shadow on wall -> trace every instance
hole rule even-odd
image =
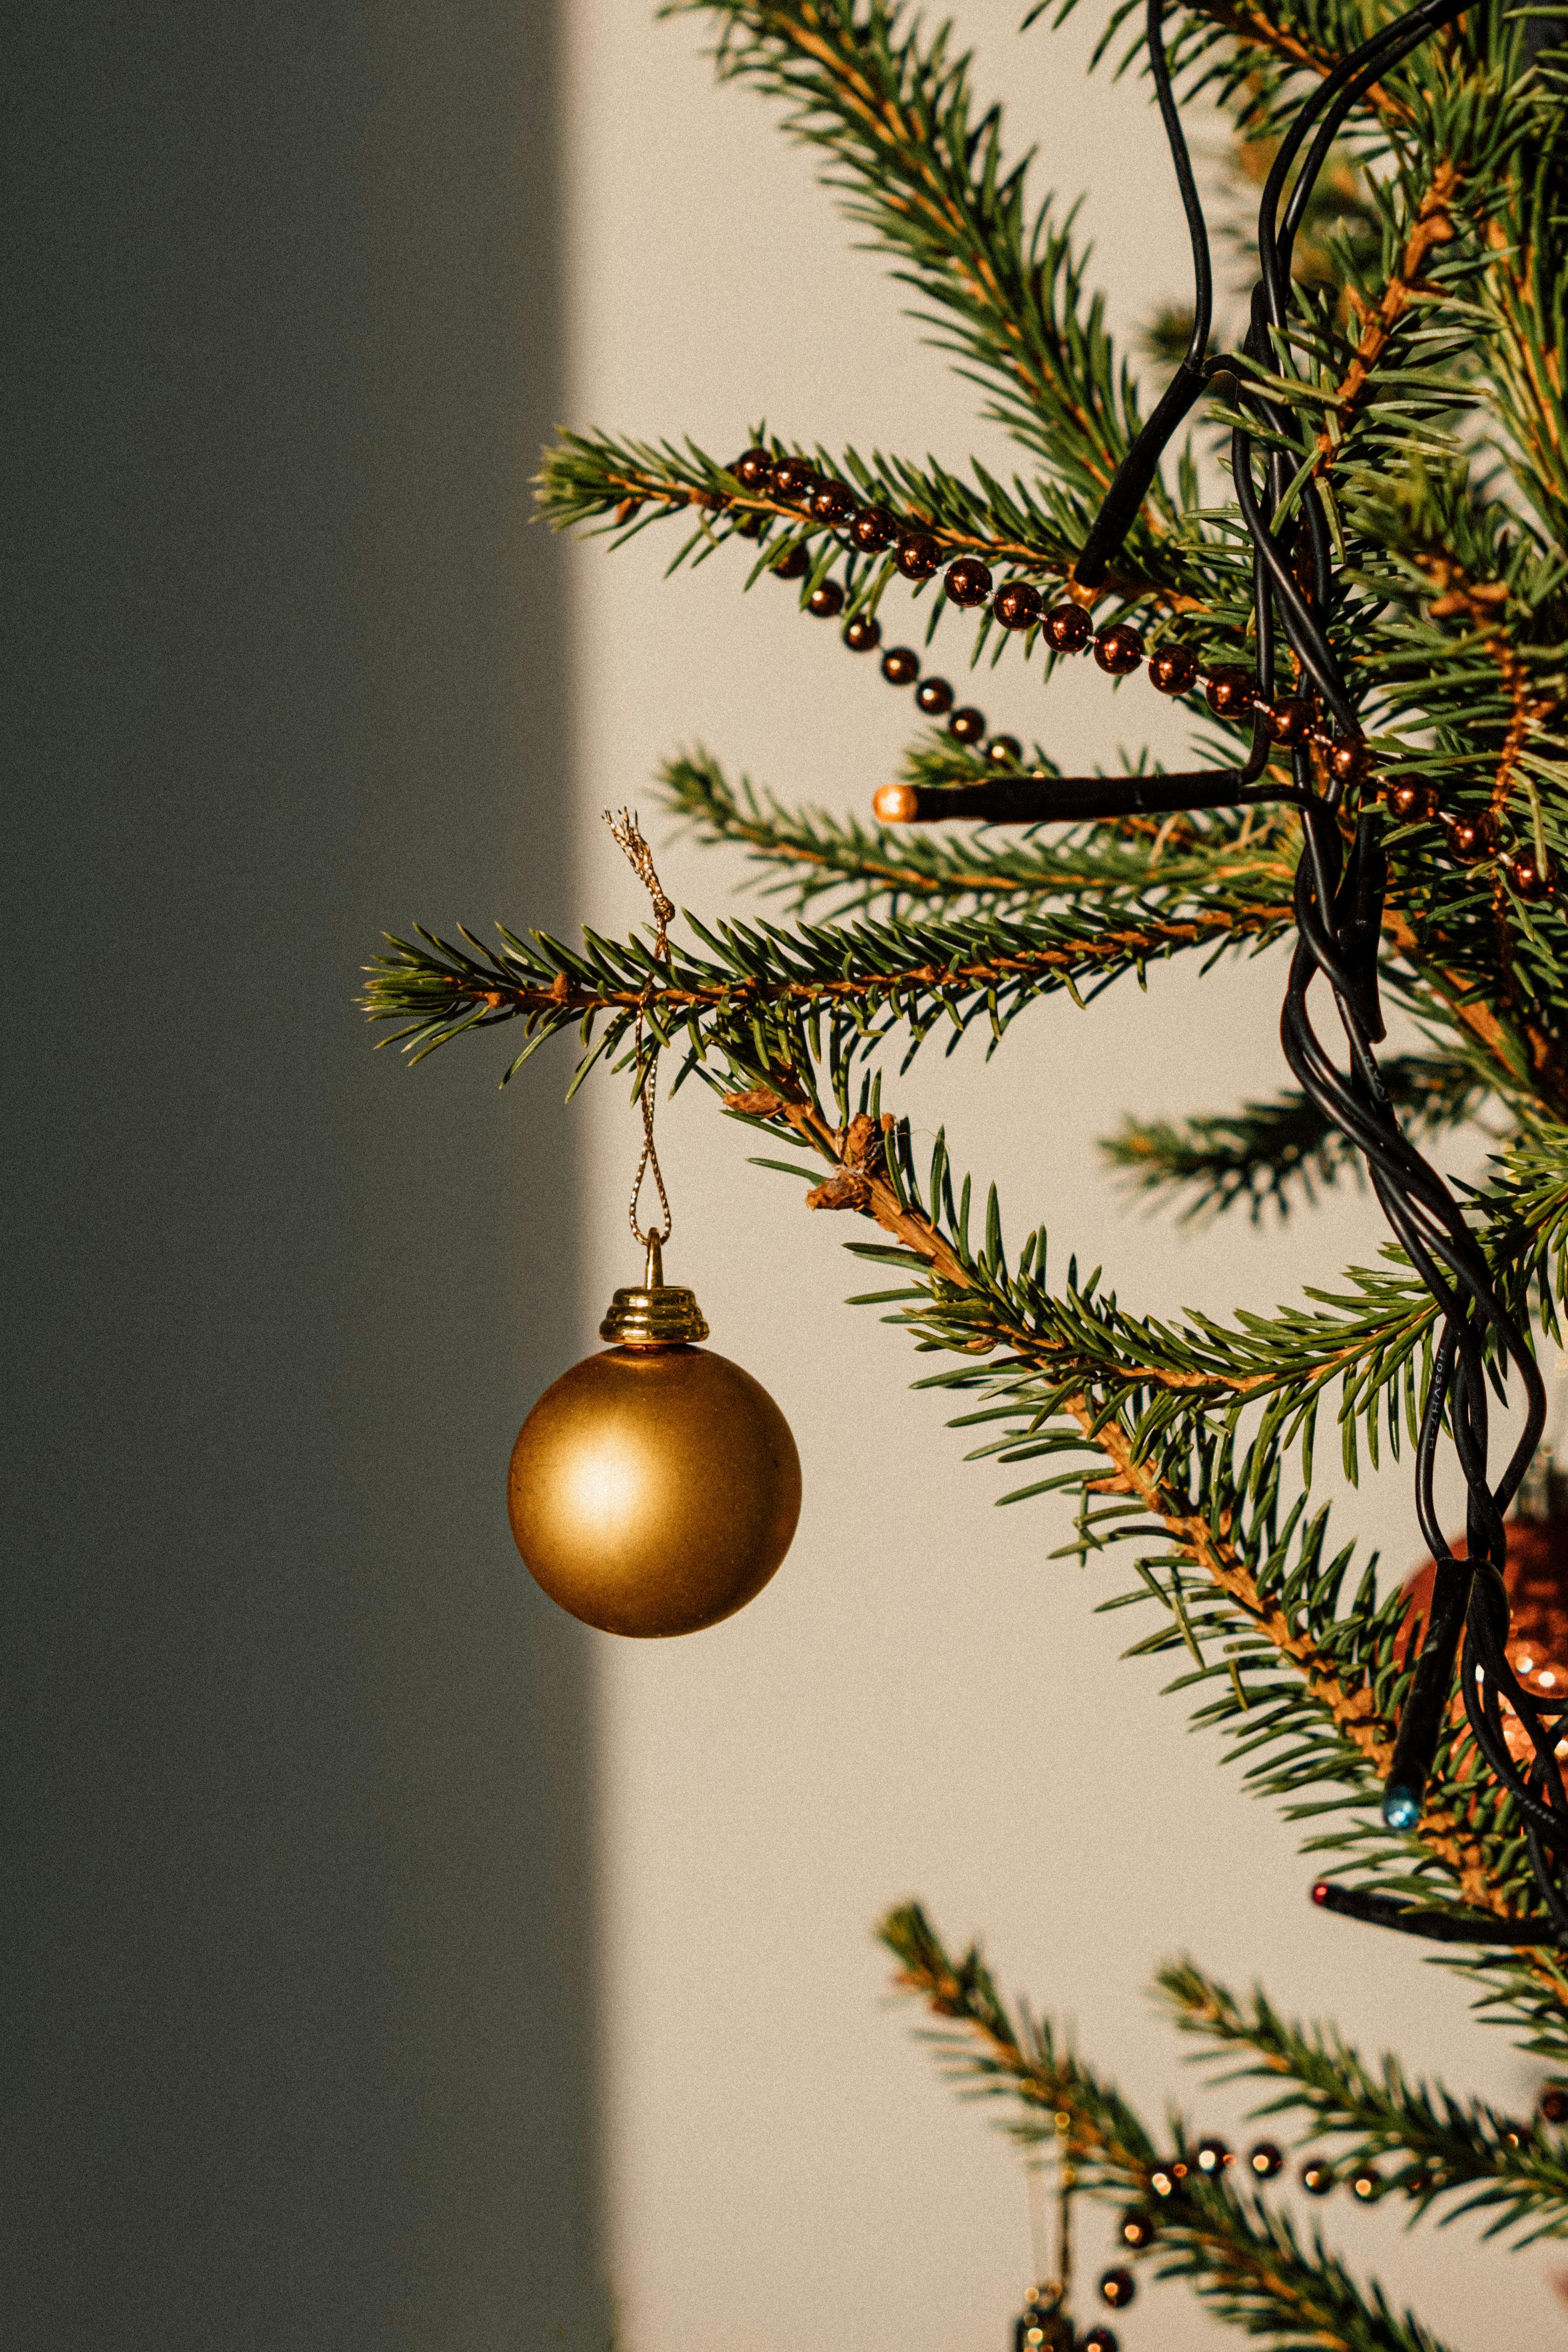
[[[16,493],[7,603],[14,928],[34,972],[11,1007],[23,1151],[13,1165],[7,1790],[4,2299],[6,2344],[21,2351],[604,2346],[593,2038],[587,1641],[521,1574],[504,1519],[506,1452],[525,1404],[573,1350],[572,1166],[549,1088],[500,1098],[471,1060],[406,1077],[350,1011],[358,968],[383,922],[487,920],[519,896],[553,920],[566,902],[563,606],[553,547],[526,524],[533,455],[559,408],[552,9],[526,0],[133,10],[67,1],[13,25],[7,164]]]

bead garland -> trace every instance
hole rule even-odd
[[[1184,2182],[1203,2179],[1219,2181],[1239,2161],[1222,2137],[1201,2138],[1187,2159],[1176,2158],[1154,2167],[1148,2176],[1148,2188],[1156,2200],[1180,2199]],[[1327,2156],[1314,2153],[1303,2158],[1297,2175],[1301,2189],[1315,2200],[1326,2197],[1342,2183],[1358,2204],[1376,2204],[1391,2186],[1374,2163],[1364,2162],[1342,2174]],[[1050,2352],[1058,2332],[1066,2344],[1066,2330],[1052,2328],[1062,2310],[1063,2288],[1058,2285],[1032,2289],[1029,2306],[1017,2326],[1016,2340],[1025,2352]],[[1127,2266],[1114,2263],[1101,2273],[1096,2285],[1100,2300],[1114,2312],[1126,2309],[1136,2298],[1138,2281]],[[1155,2214],[1141,2205],[1124,2211],[1119,2225],[1119,2239],[1131,2252],[1142,2253],[1155,2244],[1159,2232]],[[1244,2168],[1258,2183],[1277,2180],[1286,2168],[1286,2157],[1278,2144],[1267,2139],[1253,2144],[1244,2160]],[[1537,2116],[1541,2125],[1568,2125],[1568,2084],[1547,2083],[1538,2097]],[[1119,2352],[1118,2338],[1109,2328],[1098,2327],[1075,2339],[1078,2352]],[[1394,2182],[1414,2199],[1427,2195],[1442,2184],[1431,2175],[1415,2171]],[[1522,2145],[1523,2126],[1507,2129],[1503,2137],[1515,2149]]]
[[[1327,2196],[1343,2182],[1358,2203],[1375,2204],[1391,2186],[1374,2163],[1365,2162],[1342,2174],[1325,2155],[1311,2153],[1302,2160],[1298,2176],[1302,2189],[1317,2200]],[[1223,2141],[1210,2138],[1199,2142],[1191,2162],[1177,2158],[1155,2167],[1149,2176],[1149,2188],[1161,2201],[1179,2197],[1184,2183],[1196,2176],[1218,2179],[1237,2161]],[[1266,2139],[1254,2144],[1246,2156],[1245,2168],[1258,2182],[1277,2180],[1286,2168],[1286,2157],[1277,2143]],[[1548,2083],[1539,2095],[1536,2113],[1539,2125],[1558,2126],[1568,2123],[1568,2084]],[[1124,2214],[1121,2226],[1121,2242],[1137,2252],[1152,2244],[1157,2233],[1154,2218],[1140,2208]],[[1429,2176],[1415,2172],[1394,2183],[1413,2198],[1428,2194],[1438,2184]],[[1524,2126],[1508,2128],[1502,2137],[1515,2149],[1522,2144]]]
[[[1092,650],[1097,665],[1110,677],[1129,677],[1146,663],[1152,685],[1168,698],[1184,696],[1201,685],[1210,712],[1223,719],[1261,719],[1280,749],[1316,748],[1335,783],[1376,786],[1376,759],[1362,736],[1341,736],[1321,724],[1309,699],[1292,697],[1264,698],[1252,673],[1230,663],[1205,666],[1193,647],[1169,641],[1149,654],[1140,631],[1124,621],[1096,629],[1084,606],[1068,600],[1047,607],[1037,587],[1014,577],[994,589],[991,568],[978,557],[962,554],[948,564],[943,583],[946,597],[965,610],[985,607],[1009,633],[1037,629],[1057,655]],[[751,492],[773,496],[822,525],[846,531],[855,550],[867,555],[892,551],[896,570],[913,583],[930,581],[942,566],[941,544],[931,531],[902,523],[883,507],[861,504],[843,483],[823,476],[803,457],[779,457],[760,446],[748,449],[728,470]],[[921,677],[921,659],[911,648],[897,646],[882,655],[881,675],[898,688],[915,684],[917,706],[929,717],[948,716],[948,730],[961,744],[984,746],[987,762],[1002,773],[1018,772],[1023,748],[1011,734],[987,738],[984,715],[972,705],[954,707],[954,689],[943,677]],[[1382,782],[1389,814],[1401,824],[1436,821],[1443,824],[1450,851],[1461,864],[1478,865],[1499,855],[1500,831],[1491,813],[1451,815],[1441,808],[1436,787],[1419,776],[1394,773]],[[1501,860],[1508,884],[1521,898],[1536,901],[1553,894],[1562,880],[1555,862],[1527,848]],[[881,625],[873,615],[856,615],[842,633],[850,651],[870,652],[881,645]],[[840,583],[825,579],[808,594],[807,608],[816,617],[837,617],[847,601]],[[812,566],[807,545],[799,541],[774,562],[771,570],[785,580],[802,579]],[[900,786],[891,786],[877,814],[889,822],[908,821]]]

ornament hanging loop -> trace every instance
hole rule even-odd
[[[661,1246],[670,1239],[674,1223],[654,1140],[658,1047],[643,1062],[644,1011],[653,993],[652,975],[637,1006],[634,1035],[634,1057],[644,1071],[637,1094],[644,1129],[644,1141],[628,1203],[628,1219],[634,1237],[647,1252],[645,1287],[655,1288],[662,1283]],[[650,896],[655,921],[654,964],[668,969],[668,928],[677,910],[664,891],[635,814],[623,807],[618,815],[605,810],[604,820]],[[645,1177],[651,1171],[663,1216],[661,1228],[651,1223],[645,1232],[639,1221],[639,1201]]]

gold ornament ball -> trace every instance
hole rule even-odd
[[[643,1335],[575,1364],[539,1399],[519,1433],[511,1457],[507,1500],[512,1532],[524,1563],[546,1594],[574,1617],[602,1631],[642,1638],[674,1636],[713,1626],[752,1601],[774,1574],[792,1541],[801,1505],[801,1465],[788,1424],[766,1390],[741,1367],[694,1344],[647,1334],[663,1329],[706,1332],[690,1293],[668,1288],[618,1292],[604,1336]]]

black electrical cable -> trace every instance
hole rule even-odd
[[[1203,393],[1208,377],[1205,363],[1212,327],[1213,285],[1206,223],[1193,172],[1163,41],[1163,0],[1146,0],[1145,32],[1152,75],[1189,233],[1194,268],[1194,322],[1187,350],[1173,378],[1121,467],[1077,562],[1074,577],[1084,586],[1099,586],[1105,578],[1110,553],[1121,544],[1153,480],[1161,457],[1171,437]]]
[[[1436,1941],[1505,1946],[1554,1946],[1560,1937],[1557,1916],[1509,1919],[1485,1912],[1430,1910],[1403,1899],[1366,1889],[1348,1887],[1321,1880],[1311,1887],[1311,1899],[1320,1908],[1365,1923],[1382,1926],[1406,1934]]]
[[[1568,1801],[1554,1754],[1568,1714],[1523,1688],[1508,1660],[1504,1512],[1517,1492],[1544,1425],[1544,1391],[1528,1339],[1505,1309],[1458,1201],[1398,1127],[1372,1049],[1383,1035],[1375,960],[1386,871],[1375,814],[1363,813],[1346,865],[1334,787],[1317,792],[1307,754],[1296,753],[1292,791],[1251,790],[1266,750],[1259,729],[1247,769],[1223,795],[1214,771],[1163,782],[1194,787],[1189,806],[1277,797],[1300,808],[1304,835],[1296,888],[1297,944],[1281,1017],[1281,1046],[1304,1095],[1364,1158],[1377,1201],[1441,1318],[1416,1457],[1416,1515],[1436,1564],[1432,1605],[1401,1713],[1383,1811],[1393,1829],[1416,1826],[1458,1668],[1468,1721],[1489,1769],[1515,1800],[1550,1919],[1489,1930],[1487,1940],[1568,1939]],[[1475,0],[1424,0],[1341,61],[1303,104],[1281,143],[1263,192],[1257,234],[1260,278],[1240,359],[1205,360],[1213,307],[1207,239],[1163,43],[1163,0],[1147,0],[1149,64],[1193,241],[1195,324],[1187,356],[1120,469],[1088,535],[1074,578],[1098,587],[1156,475],[1160,456],[1208,379],[1223,366],[1238,378],[1237,405],[1268,434],[1262,487],[1254,480],[1257,435],[1237,425],[1231,440],[1237,500],[1253,543],[1258,668],[1264,695],[1271,694],[1276,621],[1302,674],[1346,737],[1360,734],[1354,702],[1327,630],[1333,568],[1323,504],[1310,474],[1295,488],[1295,559],[1280,529],[1281,509],[1310,453],[1290,404],[1258,378],[1287,374],[1293,245],[1320,173],[1348,115],[1386,72]],[[1488,1381],[1512,1370],[1525,1396],[1525,1428],[1495,1486],[1488,1474]],[[1433,1491],[1436,1455],[1446,1422],[1467,1487],[1467,1558],[1456,1559],[1438,1523]],[[1471,1921],[1443,1928],[1410,1906],[1333,1889],[1331,1906],[1452,1940],[1481,1939]],[[1349,1055],[1342,1072],[1312,1027],[1308,994],[1320,978],[1330,987]],[[1531,1750],[1522,1769],[1509,1748],[1504,1702]]]

